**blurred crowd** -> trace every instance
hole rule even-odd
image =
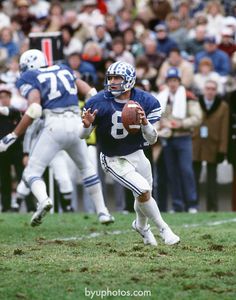
[[[17,92],[15,85],[19,72],[18,64],[19,56],[30,47],[29,33],[41,33],[62,32],[63,62],[70,66],[83,79],[98,90],[103,88],[105,71],[110,64],[119,60],[135,65],[137,74],[137,86],[150,92],[158,98],[168,86],[168,71],[171,67],[177,70],[175,77],[193,99],[199,103],[202,113],[201,124],[189,130],[193,141],[189,149],[193,149],[192,165],[195,176],[196,191],[199,195],[199,184],[203,162],[207,163],[207,177],[208,187],[206,191],[207,211],[218,211],[217,194],[217,165],[227,159],[233,167],[234,172],[232,180],[232,210],[236,210],[236,184],[235,180],[236,158],[236,98],[236,1],[168,0],[84,0],[78,1],[10,0],[0,2],[0,105],[4,106],[3,97],[11,97],[11,105],[23,113],[28,103]],[[162,211],[168,211],[168,195],[177,193],[175,180],[168,170],[175,171],[166,158],[166,142],[173,137],[164,134],[156,145],[147,154],[152,162],[154,175],[154,189]],[[24,158],[24,150],[19,144],[12,157],[6,158],[5,154],[0,153],[0,180],[2,211],[8,211],[12,208],[9,202],[9,189],[5,190],[6,172],[17,174],[16,178],[8,179],[11,183],[11,192],[16,188],[12,182],[19,181],[23,166],[19,166],[21,159],[15,159],[18,150]],[[128,192],[115,187],[120,192],[115,192],[117,196],[117,210],[132,210],[131,197]],[[191,201],[185,193],[183,202]],[[10,161],[9,166],[2,167],[6,160]],[[173,211],[185,211],[184,206],[182,207]],[[28,211],[33,210],[29,200]],[[0,129],[1,138],[6,132]],[[16,167],[17,172],[12,170],[13,163]],[[183,171],[180,163],[179,175]],[[120,198],[124,198],[124,204],[120,203]],[[198,194],[193,200],[198,201]]]

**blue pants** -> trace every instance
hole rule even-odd
[[[192,141],[191,136],[182,136],[180,137],[174,137],[167,139],[163,140],[163,149],[164,159],[167,171],[168,179],[170,186],[170,190],[172,198],[172,206],[175,211],[184,211],[189,208],[197,208],[197,195],[194,174],[192,163]]]

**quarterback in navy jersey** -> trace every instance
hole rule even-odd
[[[141,131],[134,135],[128,134],[121,121],[121,113],[126,101],[120,101],[114,97],[112,93],[108,91],[102,91],[87,101],[84,109],[91,108],[91,111],[98,110],[93,125],[97,126],[96,130],[98,142],[100,146],[101,152],[108,156],[117,156],[126,155],[143,148],[148,145],[148,143],[143,136]],[[133,88],[130,95],[130,99],[134,100],[144,109],[148,121],[153,124],[160,120],[161,108],[159,102],[152,95],[137,88]]]
[[[83,123],[80,129],[80,134],[81,138],[85,138],[90,134],[95,126],[101,151],[100,156],[102,167],[104,171],[112,176],[118,182],[132,191],[135,199],[134,206],[136,217],[132,224],[132,228],[142,236],[144,244],[148,244],[156,246],[157,242],[152,232],[148,223],[148,217],[152,220],[160,230],[160,234],[166,244],[171,245],[178,243],[180,239],[170,228],[162,218],[156,202],[152,196],[152,177],[151,164],[144,154],[143,149],[148,144],[153,145],[157,140],[157,132],[155,127],[160,118],[161,112],[161,108],[158,100],[148,93],[134,87],[136,79],[136,72],[134,67],[126,62],[119,61],[110,65],[106,72],[105,85],[105,89],[94,96],[87,101],[82,117]],[[132,135],[125,129],[121,121],[121,113],[124,106],[128,100],[132,100],[137,103],[136,110],[139,116],[141,129],[139,133]]]
[[[91,87],[83,81],[75,77],[69,67],[62,65],[47,66],[47,61],[44,53],[36,49],[32,49],[23,53],[20,58],[20,64],[21,76],[17,83],[17,86],[21,93],[28,101],[28,107],[22,119],[13,132],[9,134],[0,140],[0,152],[6,150],[9,146],[15,142],[18,136],[22,135],[35,119],[43,117],[43,127],[38,136],[30,154],[28,164],[23,173],[23,178],[26,183],[38,201],[38,207],[31,220],[31,225],[36,226],[40,225],[44,216],[52,207],[52,200],[48,197],[45,183],[41,178],[46,168],[59,151],[65,150],[76,164],[82,175],[83,183],[95,206],[100,223],[110,223],[115,220],[109,213],[105,205],[102,193],[101,184],[96,172],[96,170],[87,154],[88,152],[87,146],[85,141],[80,139],[78,132],[81,122],[81,118],[78,106],[78,100],[77,93],[78,89],[82,94],[87,94],[91,93]]]

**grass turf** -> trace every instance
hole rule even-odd
[[[0,300],[23,299],[35,300],[98,299],[132,299],[178,300],[190,299],[199,300],[236,299],[236,213],[200,213],[193,215],[185,213],[169,214],[163,214],[164,219],[181,238],[181,243],[174,246],[165,246],[159,237],[157,229],[151,224],[158,241],[158,247],[144,246],[141,237],[135,232],[131,230],[131,225],[134,215],[115,214],[116,220],[114,224],[107,226],[99,224],[95,216],[74,213],[48,215],[41,226],[34,228],[29,227],[30,214],[0,214]],[[216,223],[223,220],[227,222]]]

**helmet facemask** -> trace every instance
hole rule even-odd
[[[125,92],[126,91],[124,85],[125,87],[125,79],[122,77],[123,76],[110,74],[106,76],[106,81],[105,86],[107,90],[113,94],[113,96],[119,96]],[[111,83],[109,79],[113,77],[117,77],[122,78],[122,81],[120,83],[116,84],[117,83]]]

